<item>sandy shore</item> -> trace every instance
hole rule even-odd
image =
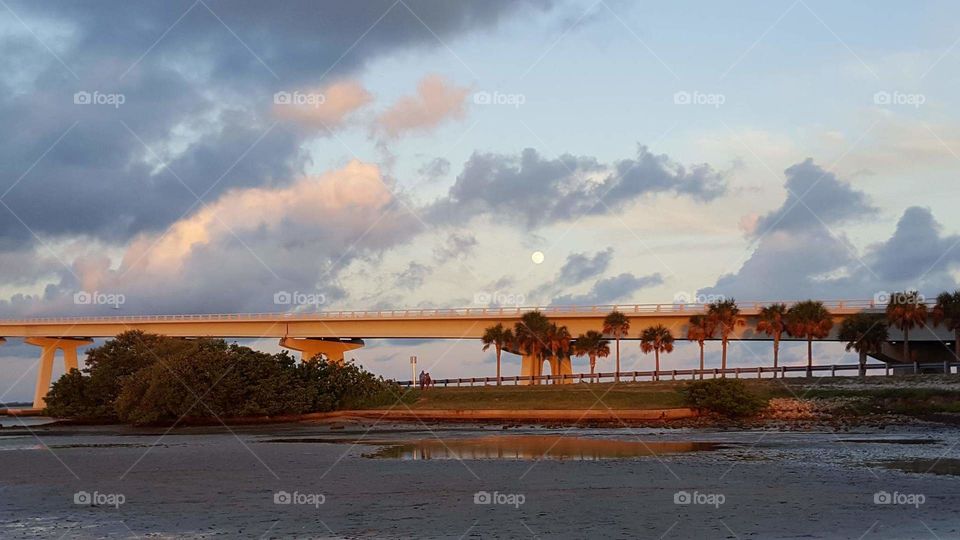
[[[94,427],[58,428],[47,436],[42,427],[12,436],[9,429],[0,438],[0,538],[91,538],[113,536],[284,538],[429,537],[433,538],[594,537],[637,538],[894,538],[955,537],[960,531],[960,478],[901,472],[871,465],[888,459],[958,457],[952,443],[960,438],[960,431],[952,428],[892,428],[842,434],[672,429],[504,429],[443,425],[421,426],[366,422],[338,426],[299,424],[232,429],[188,428],[163,435],[163,430]],[[504,433],[627,440],[721,442],[722,450],[595,461],[545,460],[394,460],[363,457],[380,447],[366,442],[458,439]],[[879,493],[923,494],[923,505],[875,504],[875,495]],[[73,499],[80,493],[124,496],[123,505],[77,505]],[[722,504],[675,504],[678,491],[714,503],[723,495]],[[475,504],[479,492],[489,493],[504,504]],[[303,504],[275,504],[274,497],[284,491]],[[327,439],[335,442],[281,442],[285,439]]]

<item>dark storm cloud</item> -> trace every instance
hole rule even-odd
[[[726,188],[723,176],[706,165],[698,165],[688,169],[670,160],[667,156],[654,154],[641,145],[635,158],[622,160],[612,164],[603,164],[593,157],[566,154],[554,159],[543,158],[537,151],[529,148],[516,155],[475,153],[470,157],[447,196],[436,202],[428,211],[434,219],[450,222],[481,214],[490,213],[532,228],[558,221],[574,219],[587,215],[603,215],[620,210],[645,195],[664,193],[690,197],[699,201],[710,201],[724,193]]]
[[[815,224],[831,225],[862,217],[877,210],[870,205],[866,194],[856,190],[849,184],[840,180],[833,174],[816,165],[811,158],[787,168],[784,172],[786,176],[785,188],[788,192],[786,200],[781,207],[760,218],[754,231],[756,235],[777,231],[803,230]]]
[[[307,158],[299,148],[309,133],[293,133],[282,125],[271,130],[272,93],[315,85],[350,73],[376,57],[410,47],[430,47],[475,28],[489,27],[524,6],[505,0],[479,3],[434,0],[339,2],[185,1],[159,2],[108,1],[88,3],[9,2],[9,6],[40,38],[33,40],[7,12],[8,35],[0,35],[0,120],[0,134],[5,142],[0,151],[0,192],[11,211],[0,207],[0,250],[33,241],[34,236],[90,234],[114,242],[144,231],[159,231],[190,209],[201,195],[208,201],[230,188],[287,182],[302,170]],[[120,106],[74,104],[74,94],[81,91],[123,95]],[[546,9],[545,2],[529,2],[526,9]]]
[[[555,298],[551,304],[556,305],[597,305],[610,304],[618,301],[633,302],[632,295],[642,289],[659,285],[663,283],[662,276],[657,273],[638,277],[630,273],[623,273],[619,275],[598,280],[587,293],[579,295],[564,295]]]

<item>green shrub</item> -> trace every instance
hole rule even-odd
[[[351,363],[339,364],[318,360],[298,364],[287,352],[268,354],[217,339],[188,340],[129,332],[90,351],[84,373],[74,370],[55,382],[47,400],[47,413],[53,416],[96,421],[120,421],[137,425],[171,423],[181,420],[287,415],[350,408],[362,408],[394,403],[401,394],[399,386],[374,375]]]
[[[767,407],[768,400],[751,391],[742,380],[721,378],[688,383],[682,390],[685,402],[691,407],[707,411],[730,418],[735,418],[755,415]]]

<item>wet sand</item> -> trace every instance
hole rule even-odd
[[[225,429],[191,428],[170,432],[108,427],[31,428],[40,438],[22,430],[0,429],[0,538],[194,537],[201,538],[351,538],[362,537],[503,538],[525,537],[706,538],[882,538],[955,537],[960,533],[960,476],[886,468],[885,462],[960,458],[954,444],[960,437],[957,428],[913,427],[814,433],[669,429],[556,429],[380,424],[368,432],[369,425],[288,424]],[[443,459],[397,459],[364,456],[426,440],[433,446],[480,437],[502,440],[501,435],[537,437],[539,449],[545,437],[580,437],[595,441],[676,443],[678,449],[692,442],[720,443],[667,453],[610,458],[590,452],[596,459],[530,459],[526,454],[508,459],[456,459],[441,451]],[[84,492],[100,498],[102,505],[75,504],[75,495]],[[593,441],[591,448],[610,446]]]

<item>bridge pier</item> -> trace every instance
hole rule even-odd
[[[92,339],[74,338],[26,337],[24,343],[41,347],[41,354],[33,403],[33,408],[40,409],[45,408],[45,399],[50,389],[53,365],[57,349],[62,350],[66,372],[72,369],[79,369],[77,348],[94,343]]]
[[[525,377],[530,376],[539,376],[543,375],[543,361],[549,362],[550,366],[550,374],[555,377],[561,375],[570,375],[573,373],[572,368],[572,363],[569,357],[558,359],[548,358],[540,360],[532,356],[522,355],[521,376]],[[541,384],[544,381],[520,381],[520,385]],[[573,378],[562,381],[563,384],[573,384]],[[553,383],[559,383],[557,380]]]
[[[323,354],[329,362],[344,363],[344,352],[363,347],[364,343],[363,340],[357,339],[346,341],[334,339],[295,338],[285,337],[280,339],[279,344],[282,347],[293,350],[300,351],[302,355],[302,361],[307,361],[312,360],[317,354]]]

